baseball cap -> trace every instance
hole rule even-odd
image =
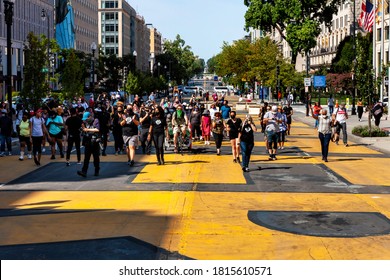
[[[271,110],[273,111],[271,112],[277,112],[278,107],[275,105],[273,105]]]
[[[90,112],[84,112],[82,119],[84,121],[88,119],[90,115]]]

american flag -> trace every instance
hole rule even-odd
[[[365,30],[369,32],[373,31],[372,30],[372,27],[374,23],[375,17],[375,11],[374,6],[371,2],[367,0],[365,2],[364,0],[362,1],[361,12],[360,17],[358,23],[359,21],[359,26],[363,28]]]

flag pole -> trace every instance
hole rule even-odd
[[[384,0],[381,0],[381,56],[380,71],[381,81],[380,96],[380,100],[383,100],[384,86],[384,77],[386,77],[382,74],[384,69],[384,51],[385,53],[384,46],[384,38],[385,40],[384,33]]]
[[[377,76],[376,57],[377,59],[376,50],[376,20],[374,16],[374,18],[372,30],[373,34],[373,63],[374,77],[374,81],[376,80]],[[376,7],[376,1],[377,0],[373,1],[373,7],[375,13]],[[372,101],[372,97],[370,93],[369,99],[369,103],[370,105]],[[374,94],[376,93],[377,89],[378,88],[374,87]]]

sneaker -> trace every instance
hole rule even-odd
[[[345,144],[345,147],[348,147],[349,145],[350,144]]]
[[[42,148],[42,153],[45,153],[46,151],[46,149],[44,148]]]
[[[80,176],[85,177],[83,178],[87,177],[87,174],[82,171],[77,171],[77,174]]]
[[[135,164],[134,160],[131,160],[130,162],[130,166],[134,166],[134,162]]]
[[[281,149],[284,150],[284,146],[282,146]]]
[[[41,165],[40,164],[40,163],[37,158],[37,157],[34,156],[34,161],[37,166]]]
[[[96,170],[95,171],[94,176],[99,176],[99,169],[98,169]]]
[[[241,163],[240,159],[241,158],[237,157],[237,163]]]
[[[335,144],[338,145],[339,145],[338,141],[336,141]]]
[[[273,155],[269,155],[269,160],[273,160]]]
[[[131,161],[129,159],[127,163],[129,166],[131,163]]]
[[[21,155],[19,158],[19,161],[23,161],[24,159],[23,155],[22,157]]]
[[[53,160],[55,159],[55,156],[53,154],[50,159]]]
[[[68,166],[70,166],[70,162],[66,162],[66,166],[70,167]]]
[[[79,165],[83,164],[79,161],[79,162],[76,163]]]
[[[28,159],[32,159],[32,155],[30,154],[28,154],[27,157]]]
[[[277,160],[276,155],[273,155],[273,159],[274,161]]]
[[[12,156],[12,152],[9,152],[8,155],[11,156]]]
[[[235,159],[233,159],[233,163],[237,163],[237,160]]]

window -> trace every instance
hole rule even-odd
[[[106,36],[105,41],[105,43],[118,43],[118,37],[116,36]]]
[[[109,12],[105,13],[105,20],[117,20],[118,18],[118,13],[107,13]]]
[[[118,31],[118,25],[112,24],[106,24],[105,27],[104,31],[105,30],[106,32],[110,32],[111,30],[111,32]]]
[[[101,8],[118,8],[118,2],[116,1],[104,1],[106,2],[102,2],[102,6],[104,6]]]
[[[381,41],[382,40],[381,35],[382,35],[381,32],[381,28],[378,28],[377,31],[377,41]]]
[[[384,33],[385,37],[385,40],[388,40],[389,38],[389,26],[386,26],[385,29],[385,35]]]

